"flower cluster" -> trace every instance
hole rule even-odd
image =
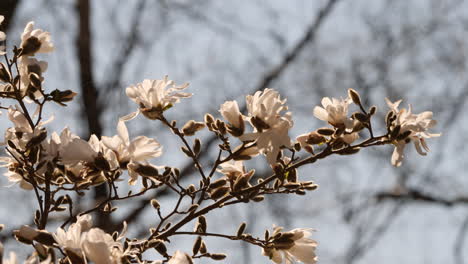
[[[288,134],[289,130],[293,125],[292,117],[290,112],[282,113],[288,109],[286,105],[286,99],[281,99],[279,93],[272,89],[267,88],[263,91],[259,91],[252,95],[246,96],[246,102],[248,115],[243,115],[240,111],[236,101],[229,101],[224,103],[219,110],[222,115],[229,123],[228,130],[232,135],[237,137],[245,143],[252,142],[252,146],[255,150],[249,155],[261,154],[265,155],[269,164],[273,167],[277,162],[278,154],[282,148],[289,148],[292,146],[290,138]],[[249,133],[244,133],[245,126],[244,121],[248,121],[253,128],[253,132]]]
[[[138,85],[127,87],[126,92],[127,96],[139,106],[139,111],[129,115],[129,118],[133,118],[140,112],[150,119],[158,119],[164,111],[172,107],[174,104],[179,102],[181,98],[189,98],[193,94],[181,92],[180,91],[188,87],[188,83],[178,86],[171,80],[168,80],[168,76],[166,76],[161,80],[152,80],[146,79],[141,83],[136,84]]]
[[[403,108],[399,110],[398,108],[402,100],[399,100],[393,103],[386,98],[386,101],[391,111],[387,115],[387,127],[392,137],[395,148],[392,156],[391,161],[394,166],[401,166],[404,155],[404,149],[407,143],[413,142],[416,149],[419,154],[424,156],[429,149],[426,142],[426,138],[438,137],[442,134],[434,134],[426,132],[438,123],[433,119],[433,113],[429,111],[426,111],[419,114],[412,114],[411,104],[408,109]]]
[[[274,227],[273,232],[266,231],[264,239],[245,232],[247,223],[241,223],[235,235],[207,232],[208,221],[204,215],[234,204],[263,201],[269,194],[302,195],[317,189],[318,185],[311,181],[304,181],[299,177],[298,168],[335,154],[348,155],[357,153],[361,148],[390,144],[396,146],[391,161],[394,166],[401,166],[405,145],[411,141],[422,156],[429,150],[425,139],[440,136],[427,131],[437,123],[432,118],[432,112],[412,113],[412,109],[399,109],[400,100],[394,103],[387,100],[390,109],[386,117],[386,133],[377,137],[371,123],[377,109],[374,105],[366,110],[357,91],[350,89],[345,99],[323,98],[320,105],[313,108],[313,115],[328,125],[312,131],[308,131],[292,140],[289,134],[294,122],[283,97],[275,90],[268,88],[246,96],[245,107],[240,108],[238,101],[226,101],[219,109],[222,119],[206,113],[203,121],[189,120],[179,129],[177,120],[167,120],[165,111],[192,94],[183,91],[189,84],[177,85],[166,77],[154,80],[147,79],[126,89],[127,96],[138,105],[138,110],[118,119],[116,135],[99,137],[92,135],[86,141],[65,128],[60,133],[47,131],[46,125],[54,119],[44,120],[44,105],[51,102],[64,106],[77,94],[69,90],[47,91],[43,86],[48,62],[38,60],[34,55],[54,51],[49,32],[34,28],[34,22],[29,22],[23,32],[19,48],[14,48],[11,60],[4,45],[0,45],[0,55],[5,55],[5,63],[0,63],[0,97],[16,102],[8,106],[0,105],[0,109],[5,110],[12,126],[6,129],[1,146],[5,147],[7,155],[0,158],[0,164],[8,170],[4,174],[12,184],[18,184],[22,189],[34,191],[39,208],[33,215],[35,227],[23,226],[13,234],[19,242],[33,246],[33,252],[25,263],[80,263],[113,264],[133,263],[150,264],[192,264],[194,259],[208,258],[219,261],[228,257],[223,253],[211,253],[202,237],[209,236],[241,241],[260,247],[263,254],[275,263],[298,263],[313,264],[317,262],[316,249],[318,243],[310,238],[312,229],[298,228],[284,233],[281,227]],[[122,232],[107,233],[116,227],[93,226],[90,214],[111,214],[118,209],[112,203],[138,197],[153,189],[170,192],[179,197],[174,206],[162,204],[154,197],[148,203],[157,213],[156,225],[150,228],[147,238],[127,238],[125,224]],[[162,155],[162,147],[157,140],[144,136],[130,137],[126,123],[140,113],[148,119],[159,122],[182,142],[181,150],[190,160],[199,175],[193,184],[181,179],[186,176],[178,168],[152,165],[151,160]],[[71,194],[86,195],[91,187],[98,185],[106,189],[107,195],[91,208],[78,211],[74,205],[78,199]],[[254,176],[256,170],[246,168],[243,161],[264,155],[271,168],[271,175],[267,177]],[[211,152],[197,136],[205,127],[217,142],[217,158],[207,164],[201,156]],[[195,236],[192,252],[188,253],[177,250],[171,255],[166,246],[180,235]],[[141,190],[134,193],[132,188],[124,196],[116,183],[127,178],[129,185],[135,185],[141,178]],[[49,216],[68,210],[67,218],[55,232],[46,231],[49,223],[62,218]],[[157,260],[147,260],[145,252],[153,248],[160,256]],[[18,263],[15,252],[11,252],[5,263]],[[189,224],[196,221],[194,231],[180,231]],[[0,44],[4,43],[6,35],[0,31]],[[0,263],[4,256],[0,243]],[[37,110],[32,114],[28,111],[35,106]],[[357,111],[350,113],[352,107],[357,107]],[[241,142],[233,148],[233,142]],[[369,138],[359,140],[367,134]],[[300,157],[302,149],[306,154]]]

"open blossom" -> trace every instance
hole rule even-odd
[[[4,173],[4,175],[8,180],[11,184],[10,186],[12,186],[16,184],[19,184],[20,188],[27,190],[32,190],[33,186],[23,178],[20,174],[16,172],[13,168],[17,166],[18,164],[16,160],[14,158],[10,157],[0,157],[0,167],[6,167],[10,168]],[[13,169],[11,170],[9,169],[11,168]]]
[[[5,46],[1,42],[5,41],[6,37],[6,34],[2,31],[0,31],[0,55],[4,55],[5,53]],[[1,25],[4,19],[4,16],[0,15],[0,25]]]
[[[228,121],[230,125],[229,129],[231,133],[235,136],[239,136],[243,134],[245,126],[243,117],[244,118],[239,109],[237,101],[226,101],[225,103],[221,105],[219,112],[220,112],[224,119]]]
[[[81,244],[83,239],[82,234],[90,229],[92,225],[92,220],[90,215],[84,215],[78,217],[76,223],[71,224],[67,231],[59,227],[56,232],[53,236],[58,245],[64,249],[68,254],[73,254],[79,258],[83,258],[83,253]]]
[[[248,175],[248,179],[249,178],[256,172],[253,169],[248,172],[247,173],[243,164],[243,161],[237,161],[231,160],[231,161],[223,163],[219,166],[222,168],[217,170],[217,171],[225,175],[228,179],[232,181],[236,181],[236,179],[245,175]]]
[[[58,228],[56,233],[53,236],[56,242],[65,252],[69,257],[82,260],[87,259],[97,264],[121,264],[121,258],[127,253],[131,253],[123,250],[123,246],[121,242],[126,230],[126,225],[124,222],[124,229],[119,236],[115,239],[109,234],[98,228],[92,228],[92,220],[90,215],[83,215],[78,217],[77,222],[73,224],[71,224],[67,231],[63,230],[62,228]]]
[[[417,151],[421,155],[426,155],[429,150],[425,139],[433,137],[438,137],[442,134],[433,134],[426,132],[437,124],[437,121],[432,119],[434,113],[427,111],[417,114],[413,114],[411,106],[410,104],[408,109],[403,108],[399,110],[398,107],[402,100],[393,103],[386,98],[387,105],[396,116],[394,123],[394,127],[398,126],[400,127],[399,134],[410,133],[407,137],[400,140],[395,140],[393,143],[395,146],[391,161],[393,166],[401,166],[404,155],[404,149],[407,143],[412,141]]]
[[[45,160],[50,161],[60,156],[60,152],[64,152],[62,149],[70,143],[74,139],[79,138],[78,136],[72,133],[68,127],[65,127],[59,135],[54,131],[51,135],[50,139],[44,140],[42,143],[43,151],[41,152],[42,158],[41,156],[41,161]]]
[[[42,97],[42,93],[30,85],[30,81],[29,74],[35,74],[40,79],[41,83],[44,79],[42,75],[48,68],[48,63],[45,61],[40,61],[34,58],[23,56],[18,59],[18,66],[21,78],[21,85],[20,89],[23,96],[25,95],[28,90],[30,91],[34,89],[32,92],[33,96],[38,99]]]
[[[54,46],[51,41],[50,34],[49,32],[46,32],[41,29],[34,29],[34,22],[29,22],[26,26],[21,36],[22,41],[21,44],[22,51],[22,55],[33,55],[36,53],[45,53],[54,51]]]
[[[106,148],[111,150],[115,153],[120,166],[127,167],[130,177],[129,183],[133,185],[136,182],[138,175],[135,170],[138,166],[140,164],[148,165],[148,160],[152,158],[159,157],[162,153],[162,148],[156,140],[144,136],[140,136],[130,141],[128,131],[124,121],[120,119],[117,127],[118,135],[111,137],[102,136],[102,143]]]
[[[269,257],[275,264],[292,264],[299,261],[305,264],[313,264],[317,263],[317,257],[315,251],[318,243],[314,240],[308,238],[311,234],[311,229],[304,229],[302,228],[294,229],[288,232],[281,232],[283,227],[275,227],[272,237],[279,236],[273,240],[271,247],[262,250],[262,254]],[[281,235],[277,234],[281,233]]]
[[[102,143],[108,148],[115,152],[120,163],[128,163],[132,161],[140,162],[141,161],[145,161],[152,158],[159,157],[162,153],[162,148],[159,143],[155,140],[144,136],[140,136],[130,141],[128,131],[124,121],[120,120],[118,123],[117,129],[118,135],[111,137],[102,136]]]
[[[344,127],[350,130],[353,126],[353,120],[348,117],[348,107],[352,102],[349,98],[343,99],[338,99],[334,98],[324,97],[321,102],[323,107],[317,106],[313,109],[314,116],[323,121],[327,122],[331,125],[335,127]]]
[[[177,250],[174,254],[172,258],[169,260],[168,264],[193,264],[193,262],[190,256],[187,254],[181,251]]]
[[[114,240],[111,235],[107,234],[102,230],[98,228],[93,228],[84,234],[83,233],[82,243],[82,247],[85,253],[85,256],[91,261],[96,264],[120,264],[124,253],[123,249],[123,245],[119,242]]]
[[[182,92],[181,91],[188,87],[188,83],[181,85],[175,85],[174,81],[168,79],[167,75],[161,80],[152,80],[146,79],[142,82],[128,87],[126,91],[127,96],[132,100],[140,107],[139,111],[143,113],[148,119],[156,119],[160,117],[161,113],[180,101],[181,98],[189,98],[193,94]],[[126,119],[130,119],[136,116],[137,112],[127,116]]]
[[[293,125],[292,117],[290,112],[282,113],[282,112],[287,110],[286,99],[281,100],[279,93],[276,91],[268,88],[263,91],[258,91],[253,95],[249,95],[246,97],[247,107],[249,114],[250,122],[254,128],[254,132],[245,134],[239,138],[243,141],[255,141],[258,149],[262,154],[266,155],[268,163],[273,167],[276,162],[277,156],[283,146],[286,147],[291,147],[291,140],[288,134],[289,130]]]

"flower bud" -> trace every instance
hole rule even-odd
[[[4,64],[0,62],[0,80],[7,83],[11,81],[11,76],[8,70]]]
[[[151,205],[153,208],[158,210],[159,208],[160,210],[160,204],[156,199],[152,199],[150,203],[151,203]]]
[[[39,50],[42,44],[40,40],[36,37],[32,36],[22,43],[20,56],[28,55],[32,55]]]
[[[359,95],[358,92],[353,89],[349,88],[351,89],[348,89],[348,94],[349,96],[355,104],[360,105],[361,105],[361,100]]]
[[[183,126],[182,131],[185,136],[192,136],[197,132],[205,127],[205,124],[200,122],[197,122],[193,120],[190,120]]]

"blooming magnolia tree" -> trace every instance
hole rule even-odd
[[[77,95],[69,90],[48,91],[43,85],[47,62],[36,59],[35,54],[52,52],[54,48],[49,33],[34,27],[34,22],[29,22],[21,37],[21,44],[7,53],[4,45],[0,46],[0,53],[6,59],[0,66],[0,97],[13,104],[0,104],[12,125],[6,130],[3,145],[8,156],[0,158],[9,181],[23,189],[34,192],[39,208],[33,215],[34,226],[24,226],[13,232],[17,241],[33,246],[25,263],[168,263],[172,264],[193,263],[193,259],[210,258],[214,260],[226,259],[226,254],[210,252],[203,238],[209,236],[221,239],[238,240],[259,247],[264,255],[275,263],[317,263],[316,241],[311,239],[312,228],[298,228],[288,231],[275,225],[272,231],[266,230],[262,236],[246,233],[246,223],[241,223],[235,235],[209,232],[206,214],[238,203],[261,202],[270,194],[302,195],[317,188],[316,184],[300,177],[296,169],[332,155],[349,155],[358,153],[362,148],[390,144],[395,146],[391,161],[394,166],[401,166],[405,147],[411,141],[422,156],[429,150],[425,139],[439,135],[426,132],[436,124],[431,112],[413,114],[411,107],[399,109],[400,101],[393,103],[387,99],[389,109],[385,119],[386,130],[378,136],[371,126],[377,109],[374,105],[368,109],[362,104],[359,94],[350,88],[346,99],[322,98],[322,106],[316,106],[313,111],[315,117],[325,122],[325,126],[298,136],[295,140],[290,138],[289,131],[293,125],[292,116],[278,92],[269,88],[246,96],[246,113],[241,112],[237,101],[226,101],[219,109],[222,119],[206,114],[203,121],[190,121],[179,128],[176,121],[166,119],[165,112],[193,94],[183,92],[189,84],[177,85],[166,76],[161,80],[147,80],[127,88],[126,95],[137,104],[137,111],[121,118],[117,124],[117,136],[97,138],[94,134],[87,140],[80,138],[67,128],[58,133],[49,131],[43,126],[52,120],[45,118],[44,104],[55,103],[64,106]],[[93,227],[91,213],[98,211],[110,214],[117,210],[111,203],[118,200],[129,200],[157,188],[164,188],[174,193],[178,198],[173,208],[154,199],[150,203],[159,217],[145,238],[126,238],[126,222],[122,231],[109,234],[97,227]],[[153,159],[163,155],[161,143],[145,136],[130,138],[126,124],[141,113],[147,119],[164,124],[183,144],[181,150],[195,165],[199,177],[193,184],[183,185],[177,168],[153,164]],[[74,200],[71,194],[88,195],[90,187],[104,184],[108,189],[108,197],[93,207],[80,212],[73,210]],[[198,158],[202,149],[202,142],[193,136],[202,131],[215,134],[219,141],[217,158],[209,165],[202,164]],[[192,236],[194,241],[192,252],[168,252],[166,245],[180,236]],[[254,158],[268,163],[272,171],[271,176],[264,178],[255,177],[255,171],[244,166],[243,161]],[[127,179],[129,186],[141,182],[143,188],[138,192],[121,193],[116,183]],[[57,230],[48,230],[49,216],[60,213],[68,216]],[[158,259],[145,259],[143,253],[154,248],[159,254]],[[11,251],[4,263],[17,263],[16,254]],[[0,43],[4,43],[6,35],[0,31]],[[354,107],[357,111],[350,114],[350,107]]]

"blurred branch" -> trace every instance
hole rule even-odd
[[[454,251],[454,255],[455,263],[457,264],[461,264],[465,263],[464,261],[464,257],[463,252],[464,254],[463,247],[464,246],[466,239],[466,234],[468,230],[468,216],[467,216],[464,221],[457,235],[455,242]]]
[[[141,34],[139,29],[142,18],[141,18],[147,2],[146,0],[141,0],[138,4],[134,13],[130,28],[128,34],[125,38],[120,41],[123,45],[119,53],[114,56],[115,60],[111,64],[111,68],[108,72],[107,76],[112,77],[103,85],[104,89],[104,94],[107,94],[113,90],[119,87],[122,80],[122,74],[131,54],[135,49],[136,45],[140,42]]]
[[[1,0],[0,3],[0,15],[4,15],[4,21],[2,22],[2,26],[5,32],[7,32],[11,24],[13,17],[18,6],[23,1],[19,0]]]
[[[76,50],[79,63],[79,72],[80,86],[82,94],[83,105],[82,112],[82,118],[87,121],[88,131],[89,135],[94,134],[98,137],[100,137],[102,133],[102,128],[100,120],[102,109],[98,102],[98,93],[93,72],[93,64],[90,22],[91,12],[89,0],[76,0],[76,9],[79,21],[78,24],[78,32],[76,38]],[[106,230],[112,227],[110,216],[107,214],[97,214],[97,226]],[[97,203],[107,197],[107,193],[106,184],[98,185],[94,190],[95,194],[94,197]]]
[[[383,220],[374,227],[370,224],[373,222],[378,222],[376,214],[371,216],[368,221],[360,221],[354,232],[352,241],[350,242],[351,246],[346,254],[345,258],[346,264],[352,264],[364,255],[366,251],[367,251],[376,245],[378,241],[382,238],[384,234],[391,226],[403,207],[404,203],[400,202],[395,204],[388,214],[383,218]],[[382,208],[376,208],[377,212],[378,213],[382,212]]]
[[[312,24],[308,27],[303,36],[293,48],[292,50],[285,54],[280,63],[264,75],[257,86],[252,91],[252,93],[256,92],[268,87],[282,75],[288,66],[294,62],[308,44],[310,44],[314,42],[316,35],[320,27],[331,12],[339,0],[329,0],[325,6],[319,11],[317,16],[314,20]],[[144,210],[152,198],[148,198],[140,201],[136,208],[125,216],[122,221],[129,223],[137,218]],[[217,140],[217,136],[211,136],[206,139],[199,157],[199,161],[210,152],[208,150],[215,144]],[[186,177],[193,171],[194,165],[192,161],[181,168],[181,177]],[[154,195],[159,197],[165,193],[165,191],[159,191]],[[243,112],[247,109],[245,104],[240,111]]]
[[[385,200],[392,200],[414,202],[422,202],[436,204],[444,206],[453,206],[463,204],[468,204],[468,196],[464,196],[456,197],[452,199],[446,199],[430,194],[424,192],[416,189],[410,188],[412,189],[396,190],[394,191],[380,192],[375,195],[375,197],[379,203]]]

